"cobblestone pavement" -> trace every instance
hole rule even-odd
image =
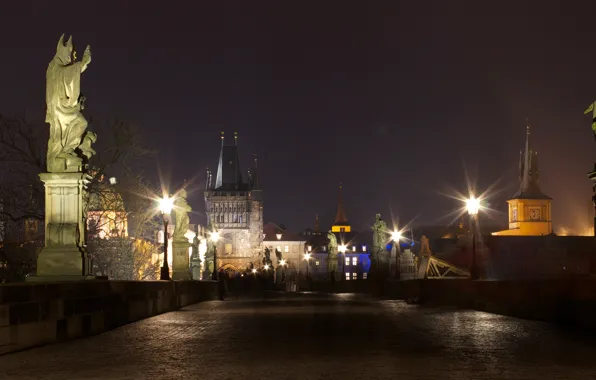
[[[260,299],[203,303],[134,323],[97,336],[29,350],[0,357],[0,379],[309,379],[596,379],[596,347],[592,338],[560,330],[545,323],[528,321],[479,312],[444,309],[421,308],[398,301],[377,301],[350,295],[319,296],[314,294]]]

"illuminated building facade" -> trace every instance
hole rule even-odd
[[[116,181],[114,177],[110,178],[108,182],[104,181],[103,175],[99,180],[97,191],[90,192],[87,201],[87,224],[88,234],[90,238],[98,238],[103,239],[128,237],[128,216],[121,196],[115,189]]]
[[[337,265],[337,270],[336,279],[343,280],[347,280],[368,279],[368,275],[370,270],[370,241],[366,240],[364,235],[360,234],[352,230],[351,226],[346,216],[343,203],[343,186],[340,185],[339,190],[337,212],[331,231],[335,234],[338,246]],[[327,237],[327,233],[319,231],[319,220],[317,215],[314,230],[307,229],[303,234],[306,239],[306,252],[311,253],[312,257],[310,261],[309,273],[314,281],[330,281],[330,276],[328,264],[328,247],[329,241]]]

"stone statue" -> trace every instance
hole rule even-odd
[[[88,124],[81,112],[84,108],[85,97],[80,93],[80,85],[81,75],[87,68],[92,59],[89,45],[84,52],[81,60],[76,62],[76,52],[72,43],[72,35],[65,44],[63,34],[58,42],[56,54],[49,65],[46,74],[46,102],[47,106],[46,121],[50,126],[47,156],[47,172],[82,172],[83,158],[89,159],[95,152],[91,147],[91,143],[95,142],[97,137],[94,133],[86,130]]]
[[[592,127],[593,134],[596,140],[596,108],[595,106],[596,102],[593,102],[584,112],[584,114],[589,114],[587,113],[592,112],[592,123],[591,127]]]
[[[197,235],[195,233],[191,247],[191,259],[198,260],[199,260],[199,243],[200,243]]]
[[[279,263],[283,258],[281,250],[280,250],[276,248],[275,251],[277,262]]]
[[[382,250],[384,250],[387,243],[387,228],[386,224],[382,219],[380,214],[376,214],[375,222],[372,227],[373,233],[373,251],[379,252]]]
[[[263,262],[262,261],[263,265],[267,265],[272,266],[272,262],[270,256],[270,249],[267,247],[265,247]]]
[[[421,238],[421,245],[419,255],[424,256],[431,256],[432,254],[432,252],[429,245],[429,240],[424,234]]]
[[[182,189],[178,194],[175,199],[173,208],[176,220],[175,229],[173,235],[173,241],[186,241],[187,239],[185,235],[189,228],[189,220],[188,213],[192,211],[192,209],[189,205],[186,199],[187,198],[187,194],[186,190]]]
[[[328,231],[327,237],[329,241],[328,248],[328,257],[331,258],[336,258],[337,256],[338,248],[337,239],[334,233],[330,231]]]

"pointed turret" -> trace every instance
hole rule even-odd
[[[332,232],[350,232],[351,228],[345,213],[343,205],[343,195],[342,190],[343,186],[340,182],[339,188],[338,203],[338,207],[336,217],[334,223],[332,227]]]
[[[259,175],[258,156],[255,154],[253,154],[254,166],[251,171],[251,179],[250,183],[252,191],[253,190],[261,190]]]
[[[339,187],[338,206],[337,212],[334,224],[337,225],[347,225],[348,223],[346,215],[343,206],[342,184],[340,183]]]
[[[320,229],[319,216],[320,215],[316,214],[315,221],[315,227],[314,232],[320,232]]]
[[[242,190],[243,187],[247,187],[243,183],[239,165],[238,149],[237,145],[229,145],[225,145],[224,132],[221,132],[221,149],[215,184],[215,190]],[[237,133],[235,133],[234,140],[235,144],[237,143]]]
[[[519,175],[520,183],[520,190],[514,195],[513,199],[551,199],[540,190],[538,183],[539,181],[538,152],[533,151],[530,147],[530,126],[527,122],[526,127],[526,134],[525,149],[520,154],[520,162],[519,167],[520,171]]]

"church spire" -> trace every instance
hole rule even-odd
[[[337,212],[334,224],[337,225],[347,225],[348,223],[346,215],[344,210],[343,203],[343,199],[342,188],[344,186],[340,183],[339,187],[338,206]]]
[[[320,215],[316,214],[315,219],[315,226],[314,231],[316,232],[320,232],[319,216]]]
[[[221,135],[221,148],[219,162],[216,176],[215,187],[216,190],[239,190],[244,187],[246,187],[242,180],[242,177],[239,166],[238,148],[237,145],[226,145],[224,139],[224,133],[222,130]],[[237,133],[235,133],[234,138],[235,143],[237,143]]]
[[[520,189],[513,198],[544,199],[550,198],[543,194],[538,185],[539,179],[538,153],[532,150],[530,146],[530,124],[526,118],[526,132],[525,149],[520,152],[519,174],[520,184]]]
[[[351,227],[349,223],[346,216],[343,205],[343,194],[342,192],[343,186],[340,182],[339,188],[338,201],[338,207],[336,216],[335,221],[332,227],[332,232],[351,232]]]

